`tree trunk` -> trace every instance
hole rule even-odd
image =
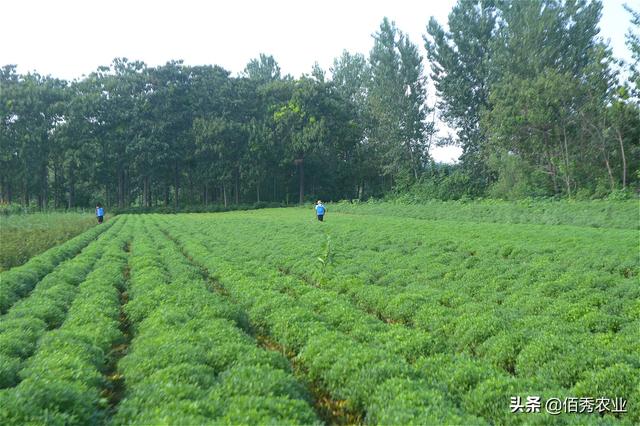
[[[42,165],[41,174],[41,196],[40,194],[41,200],[41,207],[40,205],[41,210],[45,210],[48,206],[48,172],[47,165],[46,163]]]
[[[121,167],[118,171],[118,207],[120,208],[124,208],[124,192],[125,188],[124,179],[124,171]]]
[[[223,199],[224,203],[224,207],[226,208],[228,204],[227,201],[227,196],[226,187],[223,181],[222,185]]]
[[[612,192],[615,188],[615,180],[613,176],[612,169],[611,169],[608,157],[603,145],[603,154],[604,160],[608,174],[609,179],[610,183],[610,189]]]
[[[75,176],[73,172],[73,169],[71,169],[69,179],[69,189],[68,208],[70,209],[74,207],[75,203]]]
[[[275,173],[273,176],[273,199],[271,200],[276,201],[277,199],[277,181]]]
[[[145,176],[143,177],[142,178],[142,191],[140,199],[140,206],[142,207],[146,207],[146,201],[148,189],[147,184],[148,186],[148,182],[146,176]]]
[[[54,202],[54,209],[58,209],[59,207],[59,184],[58,169],[57,165],[54,165],[53,169],[54,173],[54,188],[53,192]]]
[[[239,203],[239,192],[240,188],[239,187],[239,177],[240,173],[238,168],[236,168],[235,173],[234,191],[235,195],[235,204],[238,205]]]
[[[124,183],[123,198],[123,203],[125,207],[129,207],[131,203],[131,198],[130,200],[131,194],[130,175],[126,168],[125,170],[124,168],[123,174],[124,178],[123,179]]]
[[[258,179],[258,182],[256,184],[256,188],[257,202],[260,203],[260,183]]]
[[[418,177],[417,162],[415,159],[415,154],[411,146],[410,142],[407,143],[407,147],[409,154],[411,163],[411,167],[414,175],[415,180],[417,181]]]
[[[12,191],[12,185],[11,180],[8,180],[6,190],[6,200],[8,204],[11,204],[13,200],[12,201],[13,196]]]
[[[626,189],[626,184],[627,166],[622,135],[619,129],[620,128],[616,128],[616,132],[620,146],[621,151],[622,163],[622,189]]]
[[[175,196],[174,203],[174,207],[176,210],[178,206],[179,192],[179,173],[178,164],[177,161],[174,165],[174,190]]]
[[[143,190],[144,206],[147,207],[151,207],[150,183],[150,179],[147,175],[144,178]]]
[[[23,183],[24,188],[23,197],[23,203],[24,207],[28,207],[29,205],[29,199],[30,197],[28,183],[27,179],[25,176]]]
[[[571,197],[571,177],[569,167],[569,157],[566,130],[563,126],[563,136],[564,154],[566,171],[565,174],[565,182],[568,196]]]
[[[550,160],[548,168],[549,172],[547,172],[551,175],[554,193],[554,194],[558,194],[559,193],[558,180],[556,168],[551,159]]]
[[[164,190],[164,206],[165,208],[168,207],[169,201],[169,185],[166,181],[165,183]]]
[[[298,165],[299,171],[299,204],[302,205],[304,201],[304,159],[300,158]]]
[[[41,211],[43,210],[43,192],[42,177],[41,170],[38,174],[38,190],[36,194],[36,198],[38,210]]]

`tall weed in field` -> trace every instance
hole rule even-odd
[[[96,225],[96,219],[92,214],[86,213],[37,213],[21,215],[0,215],[0,271],[9,269],[24,263],[32,257],[81,233],[90,227]]]

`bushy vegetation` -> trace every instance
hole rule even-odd
[[[247,311],[250,321],[277,341],[302,367],[309,382],[341,403],[346,417],[363,418],[372,423],[416,422],[508,424],[534,420],[509,414],[509,396],[530,395],[561,398],[577,395],[628,395],[630,415],[620,417],[623,423],[637,421],[638,350],[634,342],[638,339],[637,280],[639,269],[636,232],[624,229],[567,226],[515,225],[421,220],[380,215],[339,215],[330,206],[329,222],[317,225],[294,210],[251,212],[213,217],[163,217],[161,226],[176,238],[194,260],[205,266]],[[616,380],[607,372],[611,365],[634,374]],[[599,424],[599,417],[582,416],[579,422]],[[561,416],[558,423],[572,422],[571,415]],[[608,423],[619,421],[607,414]]]
[[[104,374],[107,365],[109,352],[114,345],[123,340],[119,319],[120,309],[119,293],[124,283],[124,270],[128,259],[124,250],[128,231],[121,229],[94,246],[100,259],[96,261],[94,268],[76,288],[70,288],[67,297],[51,301],[53,306],[60,305],[59,317],[46,324],[51,331],[44,332],[39,326],[48,320],[39,318],[37,314],[20,318],[23,323],[12,329],[4,328],[2,336],[17,337],[13,330],[22,331],[31,324],[30,335],[37,344],[36,352],[23,363],[23,368],[18,372],[19,384],[0,391],[0,423],[5,424],[91,424],[99,421],[100,408],[104,403],[101,394],[105,384]],[[3,319],[3,327],[11,327],[11,320]],[[20,356],[28,357],[30,352],[23,347]],[[37,311],[37,302],[30,303],[32,310]],[[31,297],[39,297],[39,292],[24,301],[29,304]],[[72,301],[67,313],[64,308]],[[32,336],[40,331],[41,336]]]
[[[442,220],[460,222],[522,224],[567,225],[599,228],[640,229],[640,200],[595,200],[585,201],[542,199],[523,199],[515,201],[491,200],[474,200],[466,199],[454,201],[442,201],[436,200],[422,201],[406,195],[386,202],[371,200],[367,202],[342,202],[330,205],[330,209],[335,212],[362,215],[392,216],[430,220]]]
[[[34,256],[50,248],[60,244],[81,233],[96,224],[95,216],[88,213],[37,213],[33,214],[18,214],[6,215],[0,214],[0,271],[6,270],[24,263]]]
[[[177,423],[198,424],[214,421],[224,424],[276,424],[285,423],[308,424],[316,423],[317,419],[309,403],[310,395],[292,376],[290,364],[281,354],[258,348],[254,339],[244,332],[249,326],[241,310],[228,301],[210,291],[199,270],[185,258],[176,245],[171,241],[148,219],[143,219],[136,228],[132,245],[130,279],[128,289],[129,301],[124,308],[135,335],[128,353],[118,364],[118,372],[125,378],[126,392],[113,419],[114,424],[173,424]]]
[[[76,295],[79,285],[88,275],[92,274],[91,270],[100,265],[95,263],[102,258],[105,249],[103,245],[108,241],[118,235],[125,220],[120,220],[116,225],[98,237],[96,241],[87,246],[79,255],[61,264],[50,273],[40,280],[28,297],[21,299],[12,306],[2,318],[0,325],[0,356],[3,361],[0,368],[0,388],[13,386],[19,382],[18,373],[23,366],[23,362],[32,355],[36,348],[38,340],[44,335],[47,330],[58,328],[64,321],[67,316],[68,310]]]
[[[32,258],[25,264],[0,273],[0,280],[2,284],[0,287],[0,314],[5,312],[14,302],[31,291],[36,283],[47,274],[51,272],[60,263],[75,256],[85,247],[100,234],[108,229],[112,224],[110,221],[100,226],[94,227],[64,243]]]
[[[326,222],[316,222],[311,209],[284,209],[189,215],[121,215],[92,243],[33,280],[31,290],[15,294],[0,321],[0,422],[4,424],[175,424],[307,424],[324,423],[409,424],[637,424],[640,420],[640,354],[637,343],[640,329],[638,231],[625,204],[612,204],[612,211],[623,218],[613,223],[595,215],[599,227],[570,221],[572,204],[556,203],[550,216],[560,220],[543,224],[549,218],[513,205],[518,224],[493,223],[502,204],[475,205],[482,213],[473,221],[471,206],[455,220],[442,220],[438,215],[464,203],[438,203],[426,217],[397,214],[398,205],[329,206]],[[511,413],[509,400],[515,396],[548,398],[587,397],[626,398],[628,412],[583,414]]]

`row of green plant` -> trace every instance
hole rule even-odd
[[[52,272],[39,281],[30,295],[18,301],[0,319],[0,388],[15,386],[19,381],[18,372],[24,367],[24,361],[34,353],[38,341],[47,331],[60,327],[67,315],[68,310],[77,294],[77,287],[93,269],[95,264],[103,256],[105,245],[111,244],[112,240],[117,237],[127,219],[119,221],[90,244],[77,256],[63,263]]]
[[[108,229],[115,221],[109,221],[100,226],[95,227],[75,237],[60,245],[54,247],[39,255],[32,258],[25,264],[0,273],[0,281],[2,284],[0,287],[0,314],[4,314],[11,305],[31,291],[37,282],[52,271],[62,262],[75,256],[85,247],[99,235]]]
[[[128,237],[126,227],[103,244],[104,255],[97,261],[95,268],[79,286],[67,316],[60,328],[46,333],[39,339],[36,351],[19,373],[21,381],[16,387],[0,390],[0,423],[6,425],[40,424],[55,425],[81,425],[101,423],[107,402],[102,395],[106,386],[105,373],[109,363],[109,354],[113,347],[124,340],[120,327],[120,293],[123,289],[127,261],[126,244]]]
[[[40,213],[38,214],[26,214],[7,216],[0,215],[0,239],[2,243],[0,247],[0,272],[25,263],[34,256],[50,248],[60,244],[81,233],[96,224],[95,216],[91,214],[73,213]]]
[[[336,212],[363,215],[391,216],[432,220],[446,220],[460,222],[485,222],[509,224],[527,223],[549,225],[569,225],[602,228],[640,229],[640,203],[639,199],[623,200],[597,200],[585,201],[542,199],[524,199],[517,201],[507,201],[487,199],[481,200],[440,201],[436,200],[413,202],[405,197],[397,200],[385,201],[372,200],[365,202],[354,202],[344,201],[329,205],[331,212]]]
[[[216,276],[235,296],[246,304],[253,321],[265,333],[271,333],[285,351],[297,355],[296,362],[309,370],[308,379],[337,399],[335,403],[344,410],[341,415],[352,420],[365,416],[370,423],[396,423],[407,418],[408,412],[413,412],[413,420],[460,423],[462,419],[455,415],[455,408],[446,404],[435,412],[418,398],[402,407],[396,404],[389,405],[385,402],[400,390],[402,397],[414,396],[413,392],[426,385],[412,376],[420,376],[406,363],[393,361],[398,356],[409,358],[428,351],[428,340],[419,338],[419,332],[413,342],[405,338],[410,334],[398,329],[388,329],[372,318],[362,315],[319,291],[315,292],[291,278],[279,280],[257,262],[234,262],[234,250],[227,251],[230,260],[225,259],[203,240],[195,244],[195,233],[184,235],[189,229],[181,226],[183,240],[200,259],[210,259],[210,265],[215,265]],[[376,386],[387,381],[395,383],[396,387],[387,389],[381,394],[372,395]],[[257,280],[262,288],[252,288]],[[352,377],[339,377],[350,372]],[[292,313],[290,306],[295,306],[296,310]],[[476,424],[480,419],[473,419]]]
[[[329,396],[333,401],[327,409],[336,410],[342,421],[365,421],[371,424],[395,424],[399,422],[441,423],[456,424],[468,423],[481,424],[483,420],[470,414],[464,414],[436,387],[425,382],[423,373],[402,357],[428,351],[425,340],[410,342],[404,333],[388,330],[386,335],[379,329],[384,327],[376,321],[372,320],[378,327],[369,325],[364,317],[352,329],[347,325],[338,326],[338,312],[315,310],[309,300],[314,297],[310,293],[306,299],[293,296],[278,284],[286,286],[288,282],[275,283],[266,271],[255,264],[242,264],[227,260],[205,243],[206,237],[199,236],[194,221],[166,221],[161,225],[182,244],[190,256],[207,267],[236,301],[246,309],[253,326],[276,341],[284,352],[292,356],[311,385]],[[408,346],[393,348],[395,338]],[[426,394],[438,396],[437,400],[421,398]],[[234,253],[236,248],[227,246],[227,253]],[[288,280],[290,286],[299,285],[293,280]],[[331,301],[326,298],[319,303]]]
[[[294,304],[318,315],[318,318],[331,328],[348,335],[361,343],[373,344],[391,353],[402,357],[409,361],[413,361],[420,356],[432,352],[433,342],[428,334],[419,330],[410,330],[400,324],[389,323],[354,306],[333,290],[316,286],[303,279],[282,273],[254,257],[250,247],[239,246],[243,251],[230,250],[207,238],[200,240],[202,254],[206,252],[215,257],[220,264],[232,265],[236,271],[245,275],[259,277],[265,289],[277,291],[295,300]],[[176,238],[184,244],[193,244],[197,236],[193,228],[189,227],[184,229]],[[168,222],[164,226],[171,226]]]
[[[259,348],[254,340],[238,327],[247,328],[247,321],[242,311],[208,289],[199,270],[189,263],[176,246],[145,218],[137,218],[132,247],[130,278],[128,293],[129,301],[125,306],[125,312],[135,336],[126,355],[118,364],[118,374],[124,377],[126,386],[124,396],[112,420],[113,424],[203,424],[213,422],[219,424],[310,424],[319,422],[312,408],[310,394],[292,377],[290,364],[281,354]]]
[[[421,330],[429,335],[429,351],[415,365],[433,366],[447,360],[446,374],[432,376],[449,401],[458,401],[466,412],[473,413],[495,423],[513,422],[508,411],[508,393],[538,390],[550,396],[626,396],[630,400],[637,399],[639,361],[637,343],[640,317],[637,284],[638,262],[634,236],[626,231],[553,227],[433,223],[393,217],[337,215],[329,223],[311,225],[299,210],[205,217],[174,217],[163,222],[192,251],[196,240],[201,246],[194,258],[203,259],[228,288],[237,288],[237,298],[245,301],[251,282],[260,283],[265,300],[277,300],[274,290],[289,297],[283,305],[303,307],[305,312],[320,313],[325,323],[362,341],[369,332],[371,344],[386,340],[385,334],[369,322],[355,322],[354,307],[390,321],[401,323],[412,331]],[[470,375],[464,385],[451,385],[448,377]],[[637,408],[622,420],[636,420]],[[330,312],[342,309],[344,322]],[[255,315],[255,322],[266,316],[266,311]],[[354,321],[355,334],[345,323]],[[494,384],[501,392],[487,392]],[[416,338],[415,348],[420,347],[420,338]],[[620,371],[632,373],[617,377]],[[317,286],[322,292],[308,290]]]
[[[311,212],[291,209],[217,215],[125,216],[73,261],[64,262],[0,319],[0,354],[12,355],[1,359],[13,388],[0,391],[0,422],[11,424],[28,422],[54,424],[123,423],[317,423],[309,393],[294,377],[285,355],[293,360],[295,372],[314,391],[318,408],[328,421],[364,421],[370,424],[448,423],[633,424],[639,422],[640,322],[637,240],[628,230],[431,221],[380,215],[330,214],[326,223],[317,223]],[[509,409],[510,396],[551,396],[622,397],[628,400],[628,413],[614,416],[512,414]],[[112,289],[91,283],[108,264],[111,251],[120,259],[120,269],[112,272]],[[97,246],[108,247],[73,297],[72,288],[91,267],[87,261]],[[122,248],[132,235],[129,282],[124,281],[122,270],[127,260]],[[282,354],[259,348],[251,335]],[[81,307],[99,302],[93,317]],[[125,353],[114,374],[112,365],[121,351]],[[68,317],[63,315],[72,300]]]
[[[203,204],[194,204],[182,206],[153,206],[151,207],[137,206],[122,208],[115,207],[111,210],[113,214],[142,214],[155,213],[164,214],[187,213],[208,213],[223,212],[243,210],[252,210],[266,208],[286,207],[286,204],[277,202],[257,202],[253,203],[233,204],[226,205],[217,203]]]

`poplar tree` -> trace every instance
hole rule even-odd
[[[487,164],[489,153],[486,146],[486,138],[483,134],[480,125],[481,114],[488,108],[491,71],[492,48],[490,42],[497,28],[498,10],[494,0],[459,0],[448,16],[448,32],[433,17],[429,20],[425,45],[431,65],[431,77],[434,82],[439,99],[437,107],[442,119],[456,131],[457,139],[454,143],[462,148],[461,163],[464,170],[470,177],[470,183],[473,187],[472,193],[481,193],[492,180]]]
[[[370,53],[371,76],[368,87],[367,109],[370,120],[366,134],[371,141],[383,175],[401,181],[406,184],[417,179],[421,173],[423,164],[428,156],[428,148],[426,142],[426,135],[429,130],[424,121],[427,111],[425,103],[426,95],[425,83],[423,75],[422,60],[415,45],[397,29],[394,23],[384,18],[378,31],[374,35],[374,45]]]

